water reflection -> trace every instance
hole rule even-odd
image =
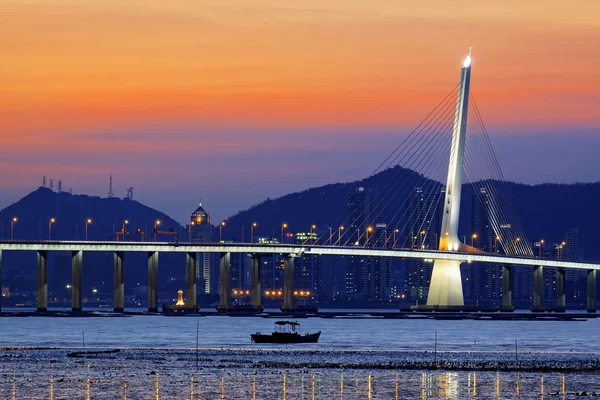
[[[90,370],[91,366],[88,362],[87,367],[87,373],[88,377],[86,381],[87,382],[86,387],[86,400],[91,400],[91,380],[89,376],[90,374]]]
[[[53,364],[51,364],[50,369],[51,370],[50,375],[50,380],[49,378],[50,385],[49,396],[50,400],[54,400],[54,383],[53,368]]]
[[[483,398],[498,399],[504,398],[537,399],[552,398],[565,399],[571,397],[567,391],[567,380],[572,393],[585,390],[594,394],[600,392],[600,383],[590,379],[591,375],[579,374],[482,371],[477,372],[433,371],[400,371],[324,370],[304,371],[268,369],[260,370],[243,368],[235,369],[187,371],[181,368],[163,367],[148,369],[141,368],[125,374],[122,368],[98,364],[94,361],[74,367],[67,373],[57,364],[51,364],[24,375],[15,372],[0,377],[0,393],[6,393],[8,399],[39,397],[40,389],[46,399],[69,398],[152,398],[157,400],[161,398],[218,399],[318,399],[337,398],[341,400],[366,399],[370,400],[416,398],[427,399]]]

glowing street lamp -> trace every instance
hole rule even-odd
[[[191,234],[192,226],[196,225],[195,224],[195,221],[191,221],[189,225],[188,226],[188,241],[192,242],[191,241]]]
[[[125,225],[129,224],[129,221],[128,220],[124,220],[122,227],[122,232],[125,233]]]
[[[281,241],[282,245],[284,241],[284,231],[288,226],[288,224],[287,223],[283,223],[281,229]]]
[[[251,243],[253,243],[253,238],[254,228],[257,227],[257,223],[255,222],[253,222],[251,226]]]
[[[156,220],[154,224],[153,230],[152,232],[154,237],[153,240],[156,241],[157,241],[157,230],[161,223],[161,221],[160,220]]]
[[[96,298],[97,290],[95,287],[92,291],[93,293],[94,302],[96,302]]]
[[[309,240],[312,240],[312,234],[314,229],[316,229],[316,225],[312,224],[314,225],[311,225],[310,231]],[[314,239],[313,242],[312,244],[314,244]]]
[[[341,231],[345,230],[344,229],[344,226],[340,226],[338,229],[338,245],[341,245]]]
[[[86,221],[85,226],[85,239],[87,242],[88,238],[88,225],[92,223],[92,220],[88,218]]]
[[[225,221],[221,221],[220,226],[219,224],[220,231],[220,235],[219,239],[221,239],[218,241],[222,242],[222,229],[225,225],[226,223]]]
[[[543,256],[542,255],[542,248],[544,243],[544,239],[542,239],[540,240],[539,251],[539,257]]]
[[[14,222],[15,224],[18,220],[17,217],[13,217],[11,220],[11,242],[14,238]]]
[[[366,231],[366,244],[365,244],[368,248],[369,244],[369,232],[370,234],[373,230],[374,229],[370,226],[369,226]]]
[[[49,226],[49,240],[51,240],[51,230],[52,224],[56,222],[55,218],[50,218],[48,226]]]
[[[398,232],[399,234],[399,230],[397,227],[395,230],[394,228],[393,237],[393,241],[392,248],[395,247],[396,243],[396,236]]]
[[[477,234],[475,233],[474,232],[471,236],[471,246],[474,247],[474,239],[478,238],[477,237]]]

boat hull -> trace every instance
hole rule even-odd
[[[293,343],[317,343],[319,339],[321,332],[319,332],[312,334],[302,335],[295,333],[288,333],[274,332],[270,335],[262,334],[259,333],[250,335],[253,342],[258,343],[295,344]]]

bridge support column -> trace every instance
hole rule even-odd
[[[293,290],[294,292],[294,256],[287,254],[289,255],[285,255],[284,270],[284,288],[283,292],[284,298],[284,303],[280,310],[287,311],[293,309],[294,303]]]
[[[555,276],[556,288],[556,311],[564,311],[566,308],[565,282],[565,270],[562,268],[557,268]]]
[[[596,270],[588,270],[587,273],[587,311],[590,313],[596,313]]]
[[[531,310],[535,312],[539,312],[543,310],[542,305],[542,297],[543,275],[543,266],[536,266],[533,271],[533,305]]]
[[[261,306],[261,284],[260,280],[261,272],[261,256],[254,254],[250,256],[251,262],[251,305],[260,308]]]
[[[229,252],[225,253],[221,253],[220,258],[220,271],[219,288],[220,299],[219,308],[225,309],[229,306],[230,302],[230,269],[231,265],[230,258],[230,253]]]
[[[186,283],[187,281],[186,290],[186,305],[197,307],[197,290],[196,271],[196,267],[197,253],[191,252],[186,254]]]
[[[82,312],[82,257],[83,251],[72,251],[72,269],[71,292],[71,298],[72,312]]]
[[[114,312],[121,313],[124,311],[124,252],[120,251],[116,251],[114,254],[114,279],[113,302]]]
[[[148,312],[158,312],[158,258],[159,252],[148,252]]]
[[[47,288],[47,251],[38,251],[37,254],[37,312],[43,312],[47,311],[47,299],[48,295]]]
[[[2,250],[0,250],[0,289],[2,286]],[[2,295],[0,292],[0,313],[2,310]]]
[[[511,277],[512,267],[508,265],[503,265],[501,273],[502,277],[502,304],[501,311],[513,311],[514,307],[512,305],[512,292]]]
[[[443,308],[448,307],[460,307],[464,306],[464,300],[463,296],[461,275],[460,268],[461,261],[451,260],[435,260],[427,300],[427,306]]]

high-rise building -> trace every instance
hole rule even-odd
[[[583,302],[587,292],[586,280],[583,272],[578,270],[570,269],[565,270],[565,285],[567,297],[569,300],[577,302]],[[563,241],[560,245],[560,251],[557,251],[557,257],[565,261],[580,262],[579,236],[579,228],[572,228],[565,232]]]
[[[190,229],[190,242],[212,242],[214,228],[210,221],[210,216],[200,204],[196,210],[191,214]],[[196,278],[201,280],[199,285],[201,294],[212,294],[214,283],[211,279],[211,253],[198,253],[196,259]]]
[[[384,247],[393,245],[390,241],[385,241],[390,237],[385,220],[385,206],[384,197],[375,192],[367,190],[363,187],[357,187],[355,192],[351,193],[347,202],[348,224],[345,231],[349,242],[357,246],[369,246]],[[347,256],[346,285],[346,296],[350,298],[360,298],[372,300],[381,300],[389,296],[390,278],[390,260],[386,258],[353,256]]]
[[[315,300],[319,298],[322,292],[322,282],[323,276],[322,272],[323,266],[323,257],[319,255],[313,255],[305,254],[300,257],[296,257],[294,261],[294,285],[295,291],[311,293],[303,298],[305,300]],[[318,239],[319,235],[315,230],[308,232],[299,232],[295,234],[295,240],[297,244],[315,243]]]
[[[405,212],[406,228],[404,228],[402,246],[408,248],[420,248],[437,249],[439,244],[439,236],[441,232],[441,224],[443,212],[443,201],[445,192],[443,188],[432,193],[427,193],[420,187],[416,187],[408,197],[405,203]],[[428,294],[433,266],[432,260],[407,259],[405,263],[405,273],[404,290],[410,298],[418,300],[425,300]]]
[[[480,188],[478,193],[474,194],[471,199],[470,228],[469,236],[466,244],[468,244],[480,250],[491,253],[497,251],[497,242],[495,233],[489,217],[492,206],[492,200],[486,188]],[[469,265],[469,274],[471,281],[468,287],[467,297],[486,303],[494,303],[501,297],[501,275],[500,266],[496,265],[482,264],[478,263]]]

